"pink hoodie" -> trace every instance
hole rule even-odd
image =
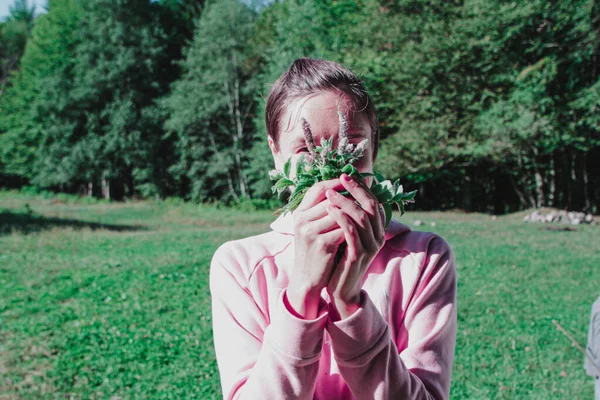
[[[328,316],[328,297],[325,289],[319,315],[314,321],[298,318],[287,302],[286,289],[294,262],[293,215],[280,216],[271,226],[273,231],[260,235],[226,243],[218,249],[212,260],[210,276],[214,342],[224,399],[447,399],[449,394],[456,335],[456,281],[454,257],[447,243],[435,234],[411,231],[409,227],[392,220],[385,233],[386,243],[369,268],[363,282],[361,307],[351,317],[333,322]]]

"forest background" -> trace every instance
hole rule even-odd
[[[378,109],[382,142],[376,168],[389,178],[401,178],[406,188],[419,190],[416,209],[459,209],[500,214],[533,207],[549,206],[597,213],[600,203],[600,1],[580,0],[515,2],[499,0],[362,0],[206,1],[180,0],[48,0],[47,11],[37,16],[27,0],[16,0],[0,29],[0,187],[58,191],[111,199],[180,197],[201,202],[273,204],[267,172],[272,166],[264,124],[264,103],[271,84],[297,57],[325,58],[345,64],[364,79]]]

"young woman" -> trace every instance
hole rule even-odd
[[[447,399],[449,394],[456,335],[456,278],[453,254],[446,242],[432,233],[416,232],[393,219],[385,231],[379,204],[365,183],[344,175],[339,179],[321,182],[310,189],[298,208],[291,214],[281,216],[271,224],[271,232],[223,244],[214,255],[210,271],[214,341],[224,398],[231,399]],[[301,120],[309,122],[316,142],[337,135],[339,129],[338,108],[347,118],[349,139],[355,144],[366,138],[372,143],[355,166],[362,172],[371,172],[378,151],[378,123],[374,107],[361,81],[350,71],[334,62],[299,58],[275,83],[267,100],[266,117],[269,144],[278,170],[291,157],[294,163],[306,149]],[[345,241],[344,252],[338,263],[334,262],[337,250]],[[346,189],[354,199],[349,199],[339,194]]]

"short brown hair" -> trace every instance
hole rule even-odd
[[[281,128],[281,119],[290,103],[294,100],[322,91],[340,92],[346,95],[356,111],[363,112],[368,119],[372,132],[373,157],[376,157],[379,145],[379,127],[375,107],[361,80],[352,72],[339,64],[330,61],[305,58],[295,60],[290,67],[273,85],[266,104],[266,126],[268,135],[272,138],[273,142],[277,145]]]

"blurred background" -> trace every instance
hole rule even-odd
[[[312,57],[339,61],[363,78],[378,110],[382,142],[376,166],[388,179],[400,178],[406,190],[418,190],[417,198],[400,221],[418,230],[430,230],[446,238],[456,255],[458,279],[458,330],[451,399],[584,399],[593,397],[593,381],[583,371],[583,357],[572,340],[585,347],[592,304],[600,293],[600,227],[591,222],[600,202],[600,0],[525,1],[483,0],[211,0],[0,0],[0,399],[66,398],[73,399],[221,398],[219,375],[213,349],[208,274],[212,255],[223,242],[266,232],[280,201],[272,196],[267,172],[273,167],[264,124],[264,105],[271,85],[297,57]],[[569,223],[538,225],[534,221]]]
[[[599,3],[591,0],[513,2],[509,1],[298,1],[88,0],[2,1],[0,115],[0,187],[11,188],[29,187],[110,199],[179,197],[196,201],[240,202],[244,199],[270,199],[267,171],[271,167],[264,125],[264,100],[273,81],[298,57],[326,58],[343,63],[364,78],[377,107],[381,123],[382,151],[376,167],[390,178],[401,178],[406,186],[420,190],[417,209],[459,209],[501,214],[533,207],[551,206],[576,211],[596,212],[600,201],[600,128]]]

